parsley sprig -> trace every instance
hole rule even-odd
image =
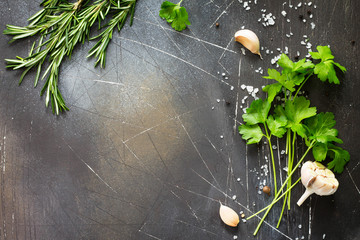
[[[173,3],[168,1],[164,1],[161,6],[161,9],[159,13],[159,16],[164,19],[169,23],[171,23],[172,28],[173,28],[177,31],[181,31],[185,29],[187,25],[191,25],[190,21],[188,19],[188,14],[185,8],[186,7],[181,7],[181,4],[183,0],[180,0],[180,2],[176,4]]]
[[[16,57],[16,59],[6,59],[8,68],[17,69],[24,69],[23,73],[20,78],[19,84],[22,82],[26,74],[32,69],[36,69],[36,74],[34,84],[35,88],[40,80],[46,79],[45,83],[41,91],[41,95],[45,95],[45,102],[47,107],[51,103],[53,113],[57,114],[68,109],[58,87],[59,77],[59,71],[61,64],[66,57],[70,58],[75,47],[79,43],[84,43],[85,40],[90,38],[90,30],[96,21],[99,23],[99,28],[106,27],[100,34],[92,39],[100,39],[90,51],[88,57],[96,57],[95,67],[99,62],[101,67],[105,67],[106,50],[109,43],[112,38],[113,32],[116,27],[120,30],[124,25],[129,14],[133,18],[136,0],[103,0],[91,1],[79,0],[74,3],[70,3],[64,0],[44,0],[41,4],[43,8],[29,19],[29,24],[23,27],[8,25],[3,33],[14,36],[10,42],[26,38],[31,36],[38,35],[38,40],[34,42],[28,56],[26,57]],[[102,27],[102,23],[109,14],[113,16],[109,22]],[[43,68],[48,60],[48,64],[43,72]]]
[[[336,84],[340,83],[335,70],[337,67],[342,73],[346,71],[345,67],[333,61],[334,57],[331,52],[329,46],[317,46],[318,52],[311,52],[310,54],[316,62],[304,59],[294,62],[290,60],[288,56],[282,54],[278,61],[278,64],[282,69],[281,73],[275,69],[268,69],[268,75],[263,78],[275,80],[276,82],[268,85],[263,88],[263,92],[267,92],[267,99],[258,99],[252,102],[250,106],[243,115],[244,124],[239,126],[239,131],[243,138],[249,144],[259,143],[264,137],[268,141],[272,162],[273,168],[275,196],[271,204],[248,218],[249,219],[262,212],[266,211],[254,233],[255,236],[261,225],[274,204],[284,197],[283,205],[277,226],[279,227],[286,204],[290,207],[291,189],[295,186],[292,183],[292,176],[297,168],[305,158],[308,152],[312,151],[314,159],[320,162],[330,158],[327,167],[337,173],[341,173],[346,163],[350,160],[350,156],[348,152],[337,145],[344,143],[338,136],[338,132],[334,127],[336,122],[334,119],[334,114],[330,112],[322,113],[317,113],[316,107],[312,106],[309,100],[304,96],[300,96],[300,91],[306,82],[314,75],[322,81]],[[275,163],[271,140],[273,136],[281,138],[286,136],[286,147],[288,174],[287,178],[279,190],[277,187]],[[296,142],[298,138],[303,139],[308,149],[296,164],[295,157]],[[282,192],[285,187],[287,188],[285,192]]]

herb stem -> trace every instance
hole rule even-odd
[[[267,138],[270,151],[272,163],[274,179],[274,184],[275,196],[278,193],[277,188],[277,184],[276,169],[274,157],[272,146],[271,139],[271,135],[268,134],[267,125],[268,124],[264,123],[264,126],[266,134],[266,138]]]
[[[304,154],[298,162],[292,171],[288,175],[287,179],[286,179],[271,203],[266,207],[258,212],[249,217],[248,219],[254,216],[263,211],[265,210],[263,209],[267,209],[267,210],[263,216],[256,229],[254,232],[254,235],[256,235],[262,224],[269,212],[273,205],[280,199],[279,196],[281,192],[287,184],[289,179],[293,175],[295,171],[303,160],[305,159],[305,157],[307,154],[312,148],[316,142],[314,139],[310,144],[308,148]],[[284,193],[280,196],[282,196],[286,193]]]

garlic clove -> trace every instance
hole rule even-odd
[[[252,31],[247,29],[242,29],[244,30],[240,30],[235,33],[235,41],[240,42],[242,45],[253,53],[259,55],[262,60],[262,57],[260,51],[260,43],[258,38],[256,34]]]
[[[227,225],[232,227],[236,227],[238,225],[239,221],[239,217],[237,213],[232,209],[229,207],[225,206],[220,203],[220,205],[219,214],[222,221]]]
[[[305,193],[302,196],[297,203],[300,206],[311,194],[315,193],[318,195],[323,196],[330,195],[336,192],[339,185],[338,181],[335,177],[334,173],[323,165],[321,163],[308,161],[302,166],[301,171],[301,180],[306,189]]]

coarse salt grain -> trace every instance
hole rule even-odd
[[[311,22],[311,29],[315,29],[315,23],[313,22]]]
[[[243,91],[246,87],[246,85],[242,84],[241,87],[241,88]]]
[[[246,88],[249,93],[251,93],[253,91],[254,87],[252,86],[247,86]]]
[[[236,198],[236,195],[233,195],[232,198],[234,200],[236,200],[237,196]]]
[[[283,10],[281,13],[285,18],[287,14],[286,11]]]
[[[215,100],[219,103],[220,101],[220,99]]]

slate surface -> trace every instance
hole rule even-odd
[[[44,99],[39,97],[40,87],[33,88],[34,72],[30,73],[21,86],[16,85],[22,72],[6,70],[4,60],[0,65],[0,239],[225,239],[233,239],[234,234],[243,239],[360,239],[360,167],[359,160],[360,81],[358,72],[359,52],[360,2],[355,0],[334,1],[320,0],[294,10],[299,1],[252,1],[250,10],[245,10],[241,1],[200,0],[183,2],[189,13],[192,26],[180,33],[173,31],[167,23],[157,16],[161,0],[138,1],[133,26],[124,28],[120,34],[116,33],[108,49],[107,66],[103,69],[93,67],[93,59],[85,59],[93,42],[77,47],[71,60],[65,60],[61,67],[59,85],[70,111],[56,117],[44,105]],[[338,87],[312,80],[306,87],[312,102],[321,111],[334,111],[343,145],[350,152],[352,160],[338,178],[341,186],[335,195],[327,197],[312,196],[300,209],[294,203],[304,190],[300,183],[294,190],[291,211],[286,214],[279,229],[274,228],[282,205],[276,205],[256,237],[251,236],[259,220],[252,219],[234,228],[225,227],[218,215],[219,201],[249,215],[269,203],[271,198],[257,192],[261,181],[270,183],[272,175],[261,175],[260,167],[269,164],[264,158],[269,155],[267,145],[246,146],[237,132],[243,110],[254,98],[249,97],[243,105],[241,101],[248,93],[239,87],[243,84],[259,88],[269,82],[254,70],[274,67],[269,61],[287,47],[292,59],[298,50],[303,58],[308,50],[300,43],[304,38],[306,34],[312,45],[330,45],[337,61],[346,66],[348,70]],[[6,24],[25,26],[27,17],[39,10],[38,1],[0,0],[1,32]],[[263,61],[248,51],[243,56],[240,44],[234,42],[233,34],[243,26],[257,32],[263,47]],[[31,46],[30,39],[9,44],[9,36],[0,35],[1,59],[26,56]],[[276,17],[274,26],[264,27],[258,21],[262,14],[262,8]],[[285,160],[281,157],[277,164],[285,168]],[[301,22],[298,15],[303,15],[308,22]],[[277,142],[279,155],[284,146]],[[283,9],[289,14],[285,18],[280,14]],[[266,55],[265,49],[269,49],[273,54]],[[313,18],[308,17],[308,9],[312,12]],[[311,29],[311,22],[315,22],[315,29]],[[300,145],[299,154],[305,149]],[[217,22],[221,25],[217,28],[213,25]],[[221,77],[224,72],[228,78]]]

